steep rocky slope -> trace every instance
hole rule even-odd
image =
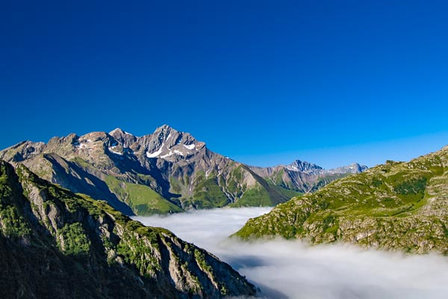
[[[274,170],[246,166],[209,150],[204,143],[198,141],[188,133],[180,132],[165,125],[156,129],[153,134],[137,137],[120,129],[116,129],[110,132],[95,132],[80,136],[73,134],[60,138],[54,137],[47,143],[25,141],[0,152],[0,158],[15,164],[23,164],[41,177],[77,193],[84,193],[96,199],[106,200],[115,208],[129,215],[134,214],[172,213],[191,208],[210,208],[228,206],[272,206],[285,201],[303,192],[312,191],[344,174],[333,174],[321,169],[315,169],[311,172],[291,166],[278,167]]]
[[[38,178],[21,164],[15,169],[8,163],[0,160],[0,298],[180,298],[203,297],[214,298],[226,296],[255,295],[254,287],[228,265],[203,250],[181,240],[163,228],[145,227],[138,222],[131,220],[102,201],[94,200],[84,195],[78,195]]]
[[[448,254],[448,146],[440,151],[423,156],[406,163],[389,161],[385,164],[370,169],[362,173],[347,177],[331,183],[313,194],[308,194],[279,205],[268,214],[249,220],[246,224],[236,235],[244,239],[279,236],[290,239],[295,238],[304,239],[313,244],[341,241],[357,244],[362,246],[401,250],[418,253],[425,253],[432,250]]]

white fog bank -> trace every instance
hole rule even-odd
[[[165,227],[181,238],[206,249],[228,263],[260,288],[264,296],[270,298],[404,298],[448,298],[448,258],[439,255],[407,256],[396,253],[389,253],[372,250],[362,250],[356,247],[343,245],[331,245],[309,247],[299,241],[288,241],[280,240],[249,243],[231,240],[226,237],[240,229],[248,219],[268,212],[270,208],[240,208],[236,209],[219,209],[195,211],[167,216],[133,217],[146,225]]]

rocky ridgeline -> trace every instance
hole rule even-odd
[[[0,158],[15,164],[23,164],[39,176],[74,192],[86,194],[96,199],[106,200],[115,208],[129,215],[135,214],[142,215],[179,212],[191,208],[210,208],[228,206],[272,206],[288,200],[292,197],[302,193],[315,190],[335,179],[353,172],[362,171],[362,167],[355,170],[347,168],[334,172],[324,170],[312,164],[297,161],[291,165],[272,168],[263,168],[249,167],[209,150],[204,143],[198,141],[188,133],[180,132],[165,125],[156,129],[153,134],[137,137],[120,129],[116,129],[110,132],[95,132],[79,136],[72,134],[62,138],[54,137],[47,143],[26,141],[1,151]]]
[[[368,166],[363,166],[357,163],[347,166],[327,170],[315,164],[299,160],[297,160],[288,165],[281,165],[273,167],[251,167],[251,170],[260,176],[276,185],[287,189],[294,190],[304,193],[313,192],[333,181],[351,174],[360,173],[367,170]]]
[[[0,297],[5,298],[187,298],[195,297],[216,298],[227,296],[249,296],[255,294],[254,286],[230,267],[205,251],[189,243],[183,241],[167,230],[160,228],[146,227],[110,207],[106,202],[91,199],[84,195],[78,195],[38,178],[21,164],[15,169],[8,163],[0,161],[0,269]]]

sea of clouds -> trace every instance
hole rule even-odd
[[[448,258],[439,255],[407,256],[401,254],[374,250],[364,250],[350,245],[335,245],[309,246],[299,241],[276,240],[255,242],[241,242],[227,237],[243,226],[248,219],[269,212],[269,208],[224,209],[201,210],[167,216],[133,217],[145,225],[165,227],[181,238],[209,251],[228,263],[257,286],[265,297],[270,298],[375,298],[448,298]]]

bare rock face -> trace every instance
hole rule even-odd
[[[183,241],[167,230],[159,228],[145,227],[138,222],[130,219],[102,201],[94,200],[84,195],[77,195],[39,178],[22,165],[18,166],[16,170],[8,163],[0,161],[0,266],[2,270],[0,274],[0,297],[5,298],[17,297],[32,298],[172,298],[219,298],[227,296],[255,296],[255,288],[228,265],[224,263],[204,250]]]
[[[190,209],[210,208],[228,206],[272,206],[305,192],[313,191],[335,179],[358,170],[344,169],[336,171],[326,171],[316,165],[307,162],[295,161],[292,165],[269,168],[250,167],[209,150],[204,143],[196,140],[191,134],[178,131],[164,124],[151,134],[140,137],[135,136],[118,128],[110,132],[94,132],[79,136],[72,134],[65,137],[54,137],[46,144],[27,141],[1,151],[0,158],[12,163],[23,164],[41,177],[77,193],[84,193],[96,199],[106,200],[115,208],[129,215],[135,214],[144,215],[156,213],[172,213]]]
[[[7,160],[13,162],[20,162],[29,159],[33,158],[35,156],[40,154],[45,146],[44,142],[38,142],[24,141],[13,146],[9,148],[2,152],[2,159]]]

